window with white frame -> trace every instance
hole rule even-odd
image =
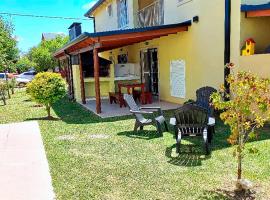
[[[123,28],[127,27],[128,23],[128,4],[127,0],[118,0],[117,3],[118,19],[118,26],[119,28]]]

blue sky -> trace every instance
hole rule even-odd
[[[96,0],[0,0],[0,12],[19,13],[25,14],[44,15],[54,16],[71,17],[77,17],[82,18],[86,11],[94,4]],[[18,38],[18,46],[21,51],[26,52],[30,48],[38,44],[41,40],[41,34],[44,32],[56,32],[68,34],[67,28],[75,21],[73,20],[47,19],[36,18],[22,17],[12,16],[11,18],[15,27],[15,31],[14,35]],[[93,32],[93,25],[91,20],[87,21],[82,21],[82,32]]]

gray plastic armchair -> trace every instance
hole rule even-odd
[[[140,126],[140,130],[143,130],[143,127],[147,125],[155,125],[157,128],[158,133],[161,135],[163,134],[162,127],[163,123],[166,131],[168,131],[168,127],[162,111],[160,107],[139,107],[136,103],[132,95],[124,94],[124,99],[126,102],[129,108],[131,113],[135,116],[136,121],[134,127],[134,131],[137,131]],[[145,115],[148,114],[152,115],[151,119],[145,118],[144,115]],[[158,115],[158,116],[155,117],[154,115],[154,111],[157,111]]]

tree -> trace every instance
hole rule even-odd
[[[13,31],[14,30],[13,27],[12,23],[5,20],[1,17],[0,18],[0,71],[15,71],[14,64],[18,58],[19,50],[18,52],[17,44],[16,40],[12,37]]]
[[[19,73],[24,72],[30,69],[31,68],[35,67],[36,64],[30,60],[27,56],[22,56],[24,57],[21,57],[15,65],[16,68]]]
[[[32,99],[38,103],[43,104],[46,108],[47,113],[48,115],[48,119],[52,118],[50,113],[51,105],[59,100],[65,96],[66,92],[66,83],[64,79],[62,78],[60,74],[48,72],[44,72],[42,73],[38,73],[34,79],[29,83],[27,85],[27,92],[32,98]]]
[[[228,140],[229,143],[235,146],[234,155],[237,159],[238,167],[238,173],[237,189],[241,190],[246,189],[247,184],[249,181],[242,179],[242,163],[245,153],[245,145],[248,141],[252,139],[256,139],[257,135],[255,132],[257,128],[263,127],[266,121],[270,120],[270,79],[261,78],[251,73],[247,72],[239,72],[235,74],[233,71],[234,64],[229,64],[225,67],[228,67],[232,69],[232,73],[228,76],[227,80],[230,86],[230,94],[226,94],[224,86],[223,84],[220,89],[220,93],[214,93],[212,96],[212,102],[215,108],[221,110],[222,112],[220,116],[225,123],[230,126],[231,134]],[[227,101],[224,100],[224,96],[230,100]],[[251,151],[257,151],[255,148]]]
[[[58,67],[58,62],[53,56],[53,55],[57,49],[61,48],[62,46],[68,42],[68,37],[66,37],[58,36],[57,38],[52,40],[46,41],[42,41],[37,47],[33,47],[29,52],[29,59],[33,62],[35,63],[35,67],[38,72],[46,71],[49,69],[53,69],[53,71],[57,65]]]

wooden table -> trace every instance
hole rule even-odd
[[[134,89],[137,88],[141,88],[141,92],[143,93],[145,89],[145,84],[143,83],[137,83],[133,84],[118,84],[119,92],[120,94],[122,90],[122,88],[127,88],[127,93],[129,94],[133,94]]]
[[[120,83],[118,84],[119,94],[121,94],[122,88],[126,88],[127,89],[127,93],[130,95],[132,94],[134,96],[135,100],[138,98],[143,105],[146,104],[152,104],[152,93],[150,92],[146,92],[145,89],[145,84],[143,83],[126,84],[120,84]],[[137,93],[138,95],[136,99],[136,94],[135,92],[134,94],[134,89],[136,88],[140,88],[141,89],[139,93]]]

